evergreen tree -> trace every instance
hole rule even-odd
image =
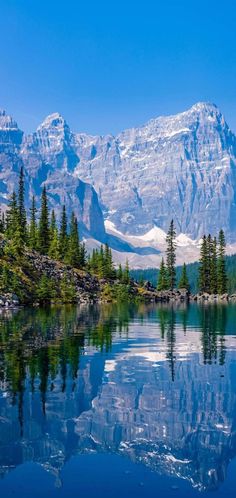
[[[168,278],[168,287],[172,290],[174,289],[176,282],[176,271],[175,267],[176,257],[176,245],[175,241],[176,235],[174,224],[174,221],[172,220],[167,234],[166,241],[167,244],[166,255],[167,274]]]
[[[18,226],[18,214],[17,199],[16,194],[14,191],[11,196],[7,213],[6,222],[6,234],[7,238],[11,240],[13,238]]]
[[[225,255],[225,251],[226,245],[224,231],[220,230],[219,234],[218,245],[218,292],[219,294],[223,294],[227,292],[227,284],[228,282],[226,268]]]
[[[35,198],[33,195],[32,200],[32,202],[30,210],[30,219],[29,234],[28,238],[29,242],[29,245],[31,249],[36,250],[37,248],[37,230],[36,213],[37,211],[35,202]]]
[[[216,294],[218,289],[217,278],[217,240],[215,236],[211,241],[210,250],[210,291],[212,294]]]
[[[68,240],[68,248],[66,258],[66,262],[69,264],[74,267],[79,268],[80,264],[80,247],[78,230],[78,226],[77,219],[74,214],[73,212],[72,212],[70,224],[70,230]]]
[[[27,235],[27,222],[25,206],[25,195],[24,174],[24,170],[21,166],[19,178],[18,199],[18,214],[19,230],[20,236],[22,240],[22,244],[26,243]]]
[[[98,273],[99,277],[103,277],[105,272],[105,265],[104,250],[103,245],[101,245],[100,250],[99,256],[98,259]]]
[[[129,263],[127,258],[126,262],[125,267],[123,271],[123,277],[122,279],[123,283],[128,285],[130,282],[130,278]]]
[[[67,253],[68,245],[67,223],[67,218],[65,205],[63,205],[61,219],[60,225],[59,242],[59,247],[60,257],[63,261],[64,260]]]
[[[61,281],[60,288],[60,292],[63,304],[64,303],[71,303],[76,302],[77,295],[76,292],[76,288],[75,284],[73,280],[69,279],[68,279],[65,275]]]
[[[166,290],[168,287],[168,281],[167,272],[164,260],[164,258],[162,258],[158,277],[157,290],[160,291]]]
[[[123,278],[123,272],[121,264],[119,264],[117,272],[117,277],[121,282]]]
[[[179,289],[189,289],[189,280],[188,280],[186,264],[184,263],[182,268],[182,272],[180,278],[178,286]]]
[[[9,292],[10,287],[11,283],[11,275],[6,263],[5,263],[0,266],[0,287],[1,291],[5,292]]]
[[[5,219],[4,212],[1,211],[1,207],[0,210],[0,233],[2,233],[2,235],[5,231]]]
[[[202,239],[202,242],[200,251],[199,272],[199,278],[198,276],[199,284],[199,288],[201,292],[208,292],[209,290],[209,271],[208,250],[208,245],[206,236],[204,235]]]
[[[112,255],[111,249],[109,247],[107,243],[105,244],[104,257],[104,271],[103,276],[107,278],[113,278],[115,277],[115,273],[113,264]]]
[[[79,261],[79,268],[85,268],[86,264],[86,249],[85,244],[84,242],[80,244]]]
[[[50,224],[50,240],[48,253],[49,257],[50,257],[55,260],[59,260],[60,259],[59,246],[59,239],[57,226],[55,214],[54,210],[52,210]]]
[[[42,191],[40,216],[38,234],[38,249],[41,254],[47,254],[48,252],[50,240],[49,221],[48,205],[46,187],[44,186]]]
[[[36,294],[37,298],[40,302],[44,304],[48,303],[51,299],[55,297],[56,292],[55,291],[55,286],[53,281],[44,274],[40,279],[39,283],[36,290]]]

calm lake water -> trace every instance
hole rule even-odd
[[[0,315],[0,497],[22,498],[107,497],[111,498],[150,497],[193,497],[202,494],[220,497],[234,497],[236,486],[236,306],[230,305],[200,307],[196,305],[174,307],[153,305],[147,306],[106,305],[101,307],[60,307],[48,309],[29,309]]]

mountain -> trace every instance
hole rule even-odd
[[[197,260],[199,256],[199,240],[204,233],[216,234],[222,227],[225,231],[231,255],[235,251],[236,243],[236,138],[217,107],[208,103],[198,103],[185,112],[173,116],[159,117],[138,128],[129,129],[117,135],[91,136],[84,133],[73,133],[63,117],[58,112],[48,116],[32,135],[24,135],[13,119],[4,112],[0,112],[0,203],[7,205],[9,195],[16,186],[20,167],[24,165],[26,173],[26,188],[31,197],[35,193],[38,204],[42,185],[46,185],[50,204],[59,216],[63,202],[70,213],[74,209],[79,220],[80,231],[86,239],[88,250],[107,240],[112,247],[115,261],[124,263],[127,257],[134,268],[157,267],[165,248],[165,238],[171,219],[174,218],[178,239],[177,260],[179,264]],[[106,230],[105,234],[103,215],[105,219]]]
[[[2,208],[6,207],[10,195],[17,185],[20,168],[24,165],[26,184],[26,199],[34,194],[39,207],[42,186],[46,184],[50,208],[54,208],[57,215],[60,215],[62,205],[65,204],[69,213],[73,210],[78,218],[81,234],[89,234],[102,241],[105,236],[103,216],[95,190],[91,185],[81,180],[78,176],[74,177],[71,170],[76,167],[79,160],[70,143],[72,135],[64,119],[58,114],[51,115],[42,123],[34,134],[24,137],[23,133],[18,127],[16,122],[3,111],[0,111],[0,202]]]
[[[236,241],[236,138],[229,128],[218,108],[214,104],[198,103],[187,111],[177,115],[153,119],[143,126],[127,130],[116,136],[93,137],[82,134],[76,135],[75,150],[80,160],[77,165],[75,171],[83,180],[92,184],[98,193],[105,216],[121,232],[134,235],[142,235],[156,226],[166,231],[173,216],[178,234],[183,233],[193,239],[199,239],[205,232],[217,233],[221,227],[225,230],[228,240]]]

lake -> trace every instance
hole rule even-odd
[[[236,305],[132,305],[112,305],[75,307],[71,306],[1,312],[0,320],[0,497],[47,498],[84,497],[88,498],[168,497],[192,497],[213,494],[218,498],[234,496],[236,487]]]

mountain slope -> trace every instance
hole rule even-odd
[[[166,231],[173,216],[178,233],[184,233],[194,239],[200,238],[205,231],[215,233],[223,227],[229,240],[236,241],[236,138],[227,125],[223,116],[215,105],[204,103],[198,103],[189,110],[176,116],[162,117],[152,120],[142,127],[124,131],[116,137],[109,136],[101,137],[76,136],[76,152],[80,159],[75,172],[84,180],[92,183],[99,195],[107,219],[114,223],[117,229],[124,233],[140,235],[152,229],[154,225]]]
[[[70,145],[70,129],[61,116],[57,114],[49,117],[45,121],[32,136],[23,137],[23,133],[12,118],[6,115],[5,111],[0,111],[0,200],[2,209],[6,208],[10,194],[17,187],[20,168],[24,165],[27,199],[35,194],[37,203],[39,206],[42,186],[46,184],[50,208],[54,208],[57,215],[60,215],[62,205],[65,204],[69,213],[73,210],[78,218],[81,234],[89,234],[100,240],[104,240],[105,234],[103,217],[96,193],[92,186],[73,176],[71,172],[71,166],[75,167],[79,160]]]

